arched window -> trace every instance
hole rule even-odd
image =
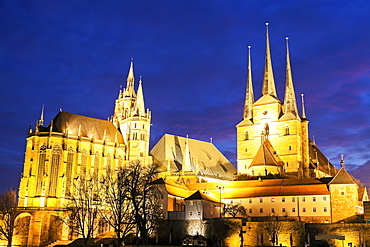
[[[105,170],[110,169],[111,169],[111,155],[109,154],[108,153],[107,157]]]
[[[97,176],[99,172],[100,159],[100,156],[98,152],[95,153],[94,168],[94,172]]]
[[[290,135],[290,132],[288,124],[285,128],[285,135]]]
[[[244,140],[249,140],[249,134],[247,130],[245,133]]]
[[[85,177],[86,173],[86,168],[87,170],[86,166],[87,162],[87,153],[85,149],[82,151],[81,158],[81,163],[80,176]]]
[[[37,175],[36,194],[38,196],[40,196],[42,192],[42,187],[43,177],[45,173],[45,169],[46,151],[46,146],[44,143],[40,148],[39,155],[38,168]]]
[[[61,157],[61,149],[59,145],[55,145],[52,151],[51,163],[50,168],[50,175],[49,192],[49,196],[54,197],[56,196],[58,179],[59,166]]]
[[[70,189],[72,178],[73,161],[74,155],[74,151],[72,147],[69,147],[68,151],[66,167],[66,193],[68,193]]]

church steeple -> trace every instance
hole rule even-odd
[[[127,85],[125,90],[125,94],[130,96],[134,95],[134,74],[133,63],[133,59],[131,59],[130,67],[129,72],[127,78]]]
[[[271,56],[269,38],[268,27],[269,23],[266,23],[266,52],[265,59],[264,78],[262,90],[262,95],[269,95],[273,96],[277,99],[277,95],[275,85],[273,72],[272,67]]]
[[[292,113],[296,118],[298,116],[298,112],[297,107],[295,93],[292,76],[290,60],[289,47],[288,41],[289,39],[290,38],[286,37],[286,84],[284,102],[284,114]]]
[[[137,97],[136,102],[137,112],[140,116],[145,115],[145,108],[143,92],[142,85],[142,77],[140,76],[139,84],[137,92]]]
[[[252,107],[253,109],[254,98],[252,81],[251,62],[251,46],[248,46],[248,74],[246,91],[246,95],[244,109],[243,119],[252,119],[253,117],[253,112]]]
[[[43,126],[44,122],[44,105],[42,105],[42,109],[39,122],[38,124],[41,126]]]

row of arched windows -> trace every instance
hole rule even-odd
[[[286,126],[285,127],[285,131],[284,135],[290,135],[290,130],[288,125]],[[244,134],[244,140],[249,140],[250,136],[249,138],[249,133],[247,130]],[[268,135],[269,129],[268,130],[268,125],[266,125],[264,129],[264,132],[262,132],[266,134],[264,135]]]
[[[73,168],[75,152],[73,148],[69,147],[67,156],[65,172],[64,171],[62,175],[60,171],[62,156],[62,147],[58,144],[54,145],[52,149],[51,155],[50,170],[46,166],[46,144],[43,144],[40,148],[39,154],[37,174],[36,175],[36,196],[42,196],[47,194],[45,190],[46,186],[44,178],[49,177],[48,196],[53,197],[57,196],[58,180],[59,176],[64,177],[64,175],[66,180],[65,187],[66,191],[69,191],[72,183],[73,175]],[[87,168],[88,155],[86,150],[83,150],[81,156],[81,167],[80,171],[79,176],[84,176]],[[96,151],[94,161],[94,173],[99,174],[100,158],[100,154]],[[112,163],[112,155],[108,153],[104,169],[111,167]],[[122,159],[120,156],[118,159],[118,166],[122,166]]]

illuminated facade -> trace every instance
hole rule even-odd
[[[253,94],[250,48],[249,55],[247,88],[242,121],[237,126],[237,170],[212,143],[166,134],[161,139],[149,153],[151,112],[145,108],[141,77],[135,91],[133,63],[131,61],[126,88],[120,91],[115,103],[114,115],[108,120],[103,120],[60,111],[48,125],[44,127],[43,112],[35,128],[30,128],[27,140],[24,167],[19,190],[19,205],[21,212],[17,220],[29,226],[27,231],[15,236],[15,241],[21,245],[45,246],[57,240],[69,241],[76,238],[62,221],[73,182],[81,176],[89,176],[89,174],[103,175],[108,167],[114,170],[130,161],[139,160],[144,164],[158,163],[161,178],[155,181],[163,196],[161,200],[164,218],[170,220],[186,220],[202,222],[193,225],[187,234],[205,233],[204,220],[228,216],[223,209],[225,205],[237,204],[244,207],[249,218],[253,221],[261,221],[271,216],[278,216],[308,222],[339,222],[363,213],[363,201],[369,201],[366,189],[358,186],[344,168],[344,160],[341,169],[336,169],[308,137],[308,121],[305,115],[303,97],[301,115],[299,115],[293,83],[287,41],[287,58],[285,96],[283,102],[277,97],[272,67],[268,33],[266,29],[266,57],[262,95],[256,102]],[[103,234],[107,229],[99,229],[96,234]]]
[[[60,111],[48,125],[44,127],[43,111],[35,129],[30,128],[27,140],[23,173],[21,179],[19,191],[19,206],[22,212],[18,220],[26,221],[30,228],[18,241],[24,245],[45,245],[56,240],[71,238],[68,228],[63,224],[56,224],[64,217],[63,210],[68,204],[68,194],[73,188],[73,183],[80,177],[95,174],[99,176],[105,173],[108,167],[114,170],[130,161],[139,160],[144,164],[149,164],[153,162],[149,154],[149,145],[151,112],[145,108],[141,78],[137,90],[134,89],[134,78],[133,63],[131,63],[127,79],[127,86],[119,92],[118,98],[115,103],[114,115],[108,120],[103,120]]]

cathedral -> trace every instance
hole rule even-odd
[[[301,95],[302,108],[299,114],[292,76],[288,43],[286,39],[286,74],[285,93],[283,101],[278,98],[275,85],[267,25],[266,30],[266,48],[262,95],[256,101],[253,91],[250,46],[248,53],[248,72],[244,108],[241,121],[236,125],[237,137],[237,169],[212,143],[174,135],[166,134],[149,150],[151,111],[145,108],[142,81],[140,77],[136,90],[133,63],[131,62],[128,74],[126,87],[119,92],[112,117],[107,120],[98,119],[61,111],[46,126],[43,119],[43,111],[35,127],[29,129],[27,138],[23,172],[19,189],[19,220],[29,226],[27,232],[14,238],[19,245],[45,246],[58,240],[72,240],[66,225],[57,222],[63,215],[62,209],[66,207],[69,193],[73,184],[78,178],[87,174],[102,174],[109,168],[114,169],[138,160],[145,165],[155,163],[159,165],[160,178],[154,182],[162,193],[161,204],[165,220],[198,220],[227,217],[226,205],[240,205],[244,207],[250,221],[260,221],[272,215],[287,217],[298,221],[331,223],[344,222],[363,213],[363,202],[369,200],[366,189],[358,186],[345,169],[343,158],[340,169],[335,168],[309,137],[308,120],[305,112],[303,95]],[[190,235],[200,234],[199,230],[193,229],[186,233]]]

